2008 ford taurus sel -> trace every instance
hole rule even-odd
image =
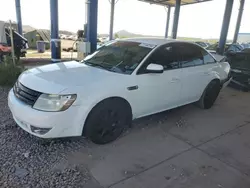
[[[230,65],[226,62],[217,62],[211,54],[197,44],[165,39],[147,39],[143,38],[114,41],[102,47],[92,54],[88,56],[81,62],[73,61],[43,66],[28,70],[21,74],[18,80],[9,93],[8,101],[9,107],[17,124],[26,131],[41,138],[49,138],[79,136],[84,135],[95,143],[104,144],[112,141],[119,137],[133,119],[163,111],[190,103],[197,102],[204,110],[212,107],[220,91],[230,80]]]

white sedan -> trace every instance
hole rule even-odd
[[[95,143],[100,144],[108,143],[118,138],[134,119],[181,106],[187,104],[197,102],[203,109],[209,109],[214,103],[220,91],[230,80],[230,65],[226,62],[217,62],[211,54],[196,44],[174,40],[142,38],[144,39],[130,39],[114,41],[100,48],[80,62],[73,61],[42,66],[28,70],[21,74],[13,89],[9,92],[8,103],[14,119],[20,127],[31,134],[43,138],[69,137],[84,135]]]

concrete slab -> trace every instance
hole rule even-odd
[[[209,157],[205,154],[197,149],[193,149],[180,155],[157,166],[145,172],[124,181],[111,186],[113,188],[179,188],[250,188],[250,180],[246,177],[236,170],[226,165],[215,159]]]
[[[230,165],[237,169],[246,174],[250,177],[250,124],[247,125],[236,130],[220,138],[203,145],[199,148],[201,149],[213,156]]]
[[[144,171],[148,168],[168,158],[172,157],[181,152],[188,150],[190,147],[189,145],[177,139],[172,136],[165,133],[158,126],[149,128],[138,131],[132,132],[111,144],[102,146],[94,146],[90,149],[86,149],[80,152],[71,154],[71,156],[66,160],[73,161],[76,163],[83,163],[86,165],[93,176],[101,185],[105,187]]]
[[[164,121],[161,126],[163,130],[193,145],[198,145],[203,143],[236,128],[237,127],[246,123],[250,121],[250,106],[247,101],[250,101],[250,97],[249,93],[240,92],[227,87],[220,95],[216,103],[211,109],[207,110],[200,109],[193,105],[189,105],[182,107],[178,110],[174,111],[168,115],[168,119]]]
[[[246,174],[249,172],[249,154],[246,148],[250,144],[247,138],[250,132],[249,130],[244,130],[244,141],[237,141],[238,137],[229,138],[235,145],[226,139],[217,150],[215,140],[220,140],[224,137],[228,137],[228,131],[233,131],[246,124],[250,121],[250,106],[247,102],[250,98],[249,93],[243,93],[227,88],[221,95],[213,108],[209,110],[202,110],[193,105],[188,105],[168,112],[164,112],[135,121],[132,129],[121,138],[111,144],[100,146],[90,143],[79,151],[68,154],[63,164],[82,166],[89,171],[98,184],[93,181],[95,186],[122,188],[150,188],[154,187],[159,188],[164,187],[175,188],[224,188],[249,188],[250,184],[248,179],[240,173],[240,170]],[[228,165],[200,151],[191,148],[191,144],[198,146],[207,142],[215,143],[211,145],[206,144],[203,149],[216,157],[220,154],[219,151],[224,151],[219,159],[228,163]],[[236,153],[226,150],[231,147]],[[217,138],[225,133],[226,133],[221,139]],[[239,171],[235,166],[240,166]],[[241,155],[247,155],[242,158]]]

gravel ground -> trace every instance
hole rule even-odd
[[[8,89],[4,88],[0,88],[0,187],[16,187],[20,188],[37,187],[88,187],[87,185],[91,178],[86,168],[84,167],[63,164],[67,154],[78,150],[81,148],[86,146],[86,142],[84,139],[70,140],[56,140],[49,142],[43,142],[39,139],[27,133],[17,126],[13,120],[7,105],[7,99]]]

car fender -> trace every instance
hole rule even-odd
[[[78,129],[80,130],[78,131],[82,131],[86,120],[88,116],[91,111],[97,104],[106,99],[110,98],[114,98],[114,97],[123,99],[126,101],[127,101],[131,108],[133,115],[133,109],[131,104],[130,95],[126,92],[129,92],[124,88],[125,89],[120,88],[115,90],[112,92],[112,88],[107,88],[105,91],[101,92],[100,93],[99,88],[93,88],[86,87],[85,89],[87,90],[80,92],[76,90],[74,92],[79,94],[77,97],[76,103],[75,103],[72,105],[79,106],[80,106],[79,114],[76,114],[82,119],[81,122],[82,122]],[[63,92],[67,94],[67,90]],[[89,91],[93,91],[91,93],[87,92]],[[70,89],[71,92],[74,89]]]
[[[216,64],[218,65],[216,66],[212,69],[210,76],[212,77],[210,77],[210,81],[208,83],[213,80],[216,79],[218,79],[221,83],[228,78],[230,71],[230,66],[228,62],[221,62]]]
[[[200,98],[207,87],[210,82],[214,80],[219,80],[217,81],[221,82],[221,75],[220,71],[217,70],[222,68],[220,68],[220,65],[219,65],[217,66],[212,68],[212,70],[211,70],[208,78],[206,83],[204,84],[202,89],[200,90],[201,92],[199,95]]]
[[[82,123],[81,127],[79,127],[81,132],[82,132],[88,116],[94,107],[104,100],[111,98],[120,98],[126,101],[130,106],[132,112],[131,112],[133,116],[133,110],[131,105],[127,99],[125,98],[127,97],[116,95],[105,95],[107,96],[103,96],[99,98],[97,98],[89,103],[87,108],[84,110],[84,114],[82,116]]]
[[[87,114],[91,113],[90,112],[97,104],[106,99],[113,98],[120,98],[124,100],[130,105],[132,112],[133,115],[133,109],[129,99],[130,98],[126,96],[128,95],[123,94],[125,95],[122,95],[117,93],[113,93],[111,94],[101,95],[97,98],[96,98],[89,103],[88,107],[89,105],[89,107],[87,111]]]

